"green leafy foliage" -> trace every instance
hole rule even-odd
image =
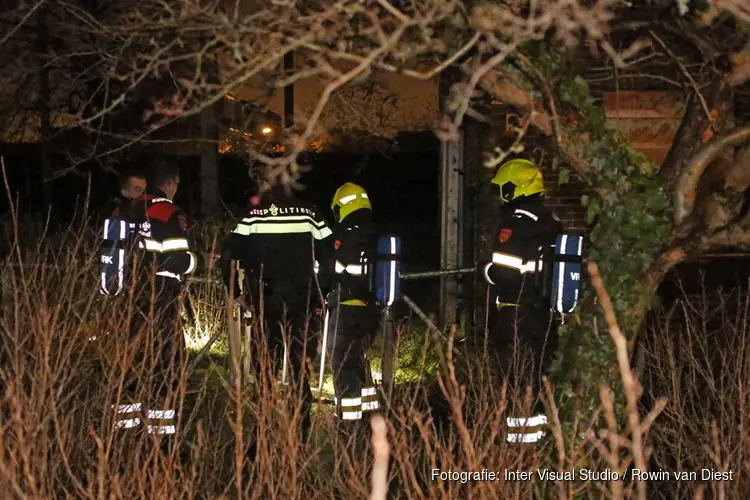
[[[581,148],[582,156],[594,173],[581,180],[589,187],[589,193],[580,199],[586,209],[588,224],[594,224],[589,233],[585,253],[586,259],[597,262],[623,331],[631,338],[640,321],[635,312],[643,294],[642,285],[646,270],[656,260],[672,230],[668,192],[656,178],[657,167],[618,136],[616,131],[607,126],[604,110],[596,104],[586,81],[580,76],[567,71],[559,55],[542,49],[537,45],[531,49],[535,63],[549,81],[555,82],[557,97],[574,108],[583,119],[576,124],[560,120],[568,137],[587,137]],[[571,416],[580,410],[588,414],[598,406],[600,385],[610,385],[617,394],[622,394],[613,343],[606,329],[606,323],[596,302],[594,289],[587,287],[584,291],[578,316],[561,329],[561,349],[553,374],[563,415]]]
[[[565,168],[562,168],[559,173],[558,182],[559,185],[563,185],[569,183],[570,173],[569,169]]]

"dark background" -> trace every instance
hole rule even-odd
[[[402,237],[402,272],[439,269],[440,248],[439,143],[432,132],[398,134],[396,151],[377,151],[366,154],[315,153],[307,155],[306,160],[311,169],[302,175],[301,182],[305,188],[298,195],[313,202],[330,219],[330,202],[335,191],[343,182],[356,182],[368,190],[373,206],[373,218],[380,233],[394,233]],[[707,291],[715,301],[718,294],[724,296],[724,303],[734,309],[739,306],[737,299],[748,287],[750,272],[750,258],[708,258],[681,265],[666,279],[659,292],[663,305],[670,306],[685,295],[700,298]],[[116,172],[97,162],[88,162],[77,166],[75,170],[51,181],[52,208],[49,219],[51,228],[66,226],[81,210],[88,193],[92,227],[96,225],[96,217],[118,191]],[[0,151],[5,163],[8,183],[13,199],[18,202],[22,221],[34,220],[47,222],[47,207],[42,206],[42,179],[38,145],[1,145]],[[229,215],[241,216],[255,188],[248,175],[248,165],[241,157],[222,154],[219,165],[219,181],[220,195]],[[196,156],[167,157],[181,166],[181,185],[175,201],[191,216],[200,217],[200,157]],[[438,279],[404,282],[404,292],[410,295],[429,311],[436,310],[438,294]],[[11,219],[7,191],[4,185],[0,203],[1,218],[5,223]],[[70,159],[61,155],[53,158],[55,168],[64,169],[70,165]],[[128,157],[121,163],[147,161],[150,156],[141,154]]]
[[[402,236],[402,272],[439,269],[440,243],[439,143],[433,132],[398,134],[394,150],[372,152],[367,154],[318,153],[306,155],[305,161],[311,170],[302,174],[300,181],[304,188],[297,195],[316,204],[321,212],[331,220],[330,204],[336,189],[345,182],[357,182],[368,191],[373,207],[373,218],[379,232]],[[106,167],[96,161],[76,165],[75,170],[51,181],[51,201],[50,224],[52,229],[64,227],[80,214],[87,194],[89,198],[88,214],[94,227],[113,196],[118,193],[116,167]],[[47,209],[41,202],[43,190],[38,145],[3,145],[0,149],[5,161],[8,182],[13,198],[18,201],[21,220],[47,221]],[[248,174],[248,164],[241,157],[234,155],[220,155],[219,184],[220,196],[228,215],[242,216],[255,187]],[[195,156],[165,157],[177,163],[181,171],[181,183],[175,202],[194,218],[200,218],[200,156]],[[404,291],[428,309],[433,309],[437,300],[438,279],[406,283]],[[145,154],[132,154],[122,160],[121,165],[145,163],[152,157]],[[5,222],[10,220],[8,197],[4,187],[0,205]],[[70,165],[70,160],[62,155],[53,158],[55,169],[64,169]]]

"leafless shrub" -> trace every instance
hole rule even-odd
[[[604,495],[616,498],[651,496],[652,485],[630,481],[544,482],[536,475],[536,470],[569,471],[587,464],[591,470],[624,472],[627,467],[648,468],[650,458],[662,468],[736,470],[744,463],[741,435],[745,360],[743,349],[728,350],[718,377],[711,378],[701,348],[710,353],[701,335],[691,335],[691,344],[681,341],[678,347],[692,355],[676,356],[676,344],[661,336],[650,358],[670,401],[662,417],[642,416],[633,405],[640,395],[639,385],[626,362],[619,365],[628,392],[629,418],[625,428],[615,417],[611,390],[602,388],[602,405],[592,414],[579,414],[569,434],[558,415],[553,386],[547,385],[546,397],[552,437],[543,447],[516,447],[505,442],[504,414],[507,404],[531,404],[526,395],[508,389],[488,371],[480,355],[466,371],[448,348],[437,346],[441,366],[436,384],[446,402],[451,426],[438,433],[425,380],[397,387],[380,420],[374,420],[377,446],[371,450],[367,422],[356,436],[341,435],[329,405],[315,406],[311,439],[303,444],[294,430],[301,416],[299,404],[276,377],[260,376],[259,382],[237,392],[228,383],[226,369],[207,359],[191,374],[184,366],[175,398],[181,410],[175,448],[168,452],[147,435],[130,437],[113,428],[112,405],[124,402],[124,374],[147,375],[134,361],[135,341],[128,334],[138,288],[119,300],[101,298],[96,281],[97,246],[93,235],[75,226],[58,238],[60,245],[15,246],[5,262],[0,377],[3,388],[0,430],[0,487],[19,498],[81,497],[86,498],[171,498],[176,497],[321,498],[381,495],[384,488],[398,498],[525,498],[535,492],[561,498]],[[204,329],[222,328],[221,292],[198,283],[192,291],[197,319]],[[718,495],[736,496],[743,489],[740,482],[707,484]],[[535,471],[533,481],[506,481],[505,470]],[[484,471],[499,474],[499,480],[485,482],[465,475]],[[613,316],[608,317],[617,349],[625,349]],[[260,331],[254,332],[254,348],[264,364]],[[388,464],[384,465],[383,423],[387,429]],[[440,472],[464,473],[452,481],[440,480]],[[744,314],[736,321],[738,339],[744,335]],[[696,486],[687,482],[674,490],[685,494]],[[689,394],[711,395],[706,406]],[[247,452],[254,444],[256,460],[248,460]],[[147,325],[141,335],[155,334],[153,325]],[[716,416],[714,427],[706,415]]]
[[[660,394],[669,398],[669,403],[654,424],[652,437],[654,444],[653,462],[657,468],[674,471],[696,471],[700,474],[702,469],[712,469],[717,472],[733,471],[733,481],[709,481],[703,486],[712,498],[740,498],[747,489],[746,478],[748,448],[744,430],[747,425],[747,381],[750,374],[747,345],[748,294],[707,291],[705,284],[698,296],[683,294],[673,307],[659,316],[653,331],[646,339],[645,380],[651,394]],[[662,492],[663,498],[686,497],[693,485],[685,482],[675,482]]]

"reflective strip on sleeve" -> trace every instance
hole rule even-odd
[[[525,210],[520,209],[516,209],[514,213],[524,215],[530,218],[535,221],[539,220],[537,215]]]
[[[197,265],[197,259],[196,255],[192,252],[188,252],[188,253],[190,257],[190,262],[187,270],[184,274],[191,274],[196,269]]]
[[[360,420],[362,417],[362,412],[360,411],[353,411],[351,412],[342,412],[341,420]]]
[[[506,437],[506,441],[510,443],[533,443],[538,441],[542,439],[545,435],[545,431],[538,431],[538,432],[526,434],[520,433],[509,433]]]
[[[489,275],[489,270],[490,270],[493,264],[489,263],[485,265],[483,270],[485,279],[489,284],[494,285],[495,285],[494,280],[493,282]]]
[[[147,430],[149,434],[155,434],[159,435],[170,434],[175,434],[176,430],[174,425],[159,426],[155,425],[149,425]]]
[[[324,221],[319,223],[309,216],[278,216],[276,217],[255,217],[245,218],[237,224],[233,232],[241,235],[260,234],[288,234],[311,233],[315,239],[321,240],[326,238],[333,233],[326,225]]]
[[[340,261],[336,261],[335,266],[335,273],[340,274],[346,272],[351,275],[358,276],[362,275],[362,266],[353,264],[348,265],[344,266]]]
[[[495,264],[517,270],[522,274],[531,273],[542,270],[543,265],[543,261],[531,261],[525,262],[519,257],[494,251],[492,258],[492,263]]]
[[[175,410],[149,410],[147,413],[148,417],[152,419],[170,419],[174,418],[175,414]]]

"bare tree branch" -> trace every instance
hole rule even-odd
[[[738,146],[750,140],[750,125],[736,129],[725,135],[717,137],[702,147],[689,162],[679,178],[675,187],[674,206],[674,220],[675,226],[680,226],[683,222],[693,211],[695,202],[698,183],[702,175],[711,163],[727,149]]]
[[[704,112],[705,113],[711,127],[714,128],[714,132],[718,132],[714,126],[714,120],[711,114],[708,106],[699,86],[693,77],[679,58],[673,53],[662,39],[656,35],[653,31],[649,31],[650,34],[655,41],[662,47],[678,66],[693,88],[700,102]]]

